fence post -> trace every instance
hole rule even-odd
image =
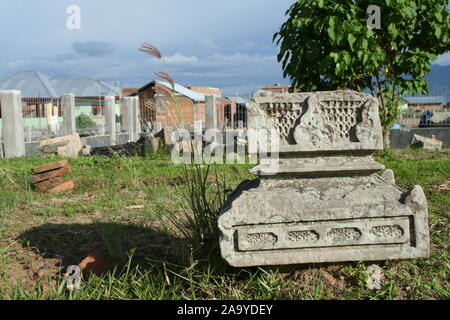
[[[217,128],[217,113],[215,97],[214,95],[206,95],[205,98],[205,111],[206,129],[211,129],[216,130]]]
[[[123,100],[124,107],[123,110],[124,114],[123,115],[123,130],[129,134],[129,141],[135,141],[133,126],[133,110],[134,104],[133,97],[124,97]]]
[[[133,115],[132,113],[133,119],[133,129],[134,135],[133,133],[134,138],[133,142],[137,141],[139,138],[140,129],[141,125],[140,120],[140,105],[139,98],[140,97],[137,96],[133,97]]]
[[[104,103],[105,125],[105,133],[110,136],[110,144],[112,145],[116,144],[116,127],[115,106],[115,97],[113,96],[105,96],[104,99]]]
[[[0,91],[0,102],[2,106],[2,129],[4,152],[4,158],[11,158],[25,156],[25,148],[24,131],[22,109],[21,91],[13,90],[7,90],[5,91]]]
[[[63,115],[64,123],[63,121],[64,128],[63,133],[64,131],[64,135],[69,135],[76,134],[75,109],[75,98],[74,94],[64,94],[61,102]]]

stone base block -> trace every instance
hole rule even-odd
[[[230,265],[238,267],[348,261],[405,259],[421,257],[427,257],[429,253],[429,234],[427,220],[427,205],[425,196],[420,186],[415,186],[405,194],[394,183],[391,170],[387,170],[383,177],[376,174],[359,177],[289,178],[272,177],[244,181],[229,198],[221,212],[219,219],[219,227],[222,233],[220,241],[222,256]]]

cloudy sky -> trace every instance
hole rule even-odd
[[[276,83],[289,83],[282,76],[281,66],[276,61],[277,48],[272,42],[272,37],[286,18],[283,14],[295,0],[230,0],[226,1],[196,0],[131,0],[127,1],[85,0],[10,0],[2,6],[0,13],[1,46],[0,55],[0,79],[19,71],[38,70],[51,78],[96,77],[112,83],[116,82],[122,87],[139,87],[156,78],[152,72],[165,70],[160,61],[137,51],[143,42],[148,42],[158,47],[165,57],[166,68],[178,84],[185,84],[220,87],[226,95],[243,95],[255,90],[261,86]],[[67,10],[70,5],[77,5],[81,10],[81,28],[77,30],[67,29]],[[439,64],[450,64],[450,54],[440,57]]]

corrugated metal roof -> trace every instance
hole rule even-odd
[[[63,94],[72,93],[77,97],[83,97],[106,96],[120,96],[120,89],[112,86],[100,80],[92,78],[79,78],[77,79],[61,79],[49,80],[57,92],[62,96]]]
[[[155,81],[157,82],[171,90],[174,89],[176,92],[185,96],[189,98],[195,102],[204,102],[205,100],[205,95],[195,92],[183,86],[176,83],[175,84],[173,89],[172,86],[170,83],[162,81]]]
[[[7,78],[0,81],[0,90],[20,90],[22,93],[22,97],[27,98],[39,97],[46,98],[56,98],[68,93],[72,93],[77,97],[110,96],[120,96],[120,88],[111,85],[103,81],[93,78],[63,79],[58,79],[50,80],[44,75],[36,71],[25,71],[23,72],[19,72]]]
[[[54,98],[59,97],[59,95],[51,84],[46,76],[36,71],[22,71],[24,72],[19,72],[11,76],[0,81],[0,90],[20,90],[24,98],[40,97],[45,98]]]
[[[447,99],[444,98],[446,97],[440,96],[418,96],[414,97],[404,97],[402,98],[410,104],[418,104],[437,103],[447,103]]]

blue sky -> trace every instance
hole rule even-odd
[[[148,42],[157,46],[164,55],[168,71],[178,83],[219,87],[226,95],[243,94],[256,90],[261,86],[276,83],[289,83],[282,76],[281,66],[276,61],[277,48],[272,42],[272,36],[286,19],[285,12],[295,0],[231,0],[227,1],[195,0],[131,0],[127,1],[105,0],[17,0],[4,3],[0,12],[1,47],[0,54],[0,79],[23,70],[37,70],[53,78],[96,77],[112,83],[117,81],[121,87],[139,87],[155,78],[152,72],[165,70],[160,61],[137,51],[142,42]],[[68,30],[65,23],[69,16],[66,12],[69,5],[78,5],[81,10],[81,30]],[[446,54],[437,62],[444,65],[450,64],[450,55]]]

